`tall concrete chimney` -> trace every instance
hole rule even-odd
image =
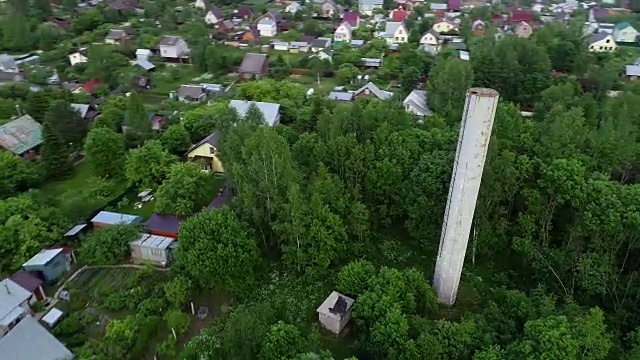
[[[467,91],[466,100],[461,126],[447,203],[445,211],[439,249],[434,276],[434,286],[440,302],[451,305],[455,303],[478,194],[499,96],[498,92],[492,89],[482,88],[472,88]]]

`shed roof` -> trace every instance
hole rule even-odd
[[[636,65],[626,65],[626,70],[625,72],[626,76],[640,76],[640,66]]]
[[[44,266],[56,256],[62,252],[61,248],[57,249],[42,249],[39,253],[35,255],[29,260],[23,264],[23,267],[28,266]]]
[[[154,212],[146,223],[146,228],[151,231],[159,231],[177,234],[180,227],[182,221],[178,218],[174,216],[170,215],[163,215],[155,213]]]
[[[337,91],[334,91],[330,92],[327,98],[331,100],[340,101],[351,101],[353,98],[353,93],[347,92]]]
[[[14,360],[70,360],[75,357],[70,351],[31,316],[27,316],[22,320],[9,332],[4,337],[0,339],[0,352],[3,358]]]
[[[235,109],[240,117],[244,117],[248,111],[251,105],[255,105],[259,109],[263,116],[266,123],[271,126],[275,125],[279,117],[280,104],[262,102],[239,100],[231,100],[229,104],[230,107]]]
[[[73,236],[78,234],[83,229],[87,227],[87,224],[78,224],[65,233],[64,232],[64,236]]]
[[[105,211],[101,211],[90,221],[94,223],[99,223],[112,225],[123,224],[134,224],[138,223],[143,219],[139,216]]]
[[[263,66],[267,60],[267,54],[247,53],[244,57],[242,62],[239,68],[239,72],[244,73],[261,74]]]
[[[22,154],[36,147],[42,143],[42,125],[37,122],[29,115],[24,115],[16,119],[0,126],[0,147],[1,147],[18,155]]]
[[[36,291],[43,283],[43,281],[30,273],[24,270],[20,270],[11,276],[11,280],[26,290],[32,293]]]
[[[147,59],[141,58],[142,59],[137,59],[135,63],[137,65],[148,71],[155,68],[155,65],[152,63]]]
[[[333,291],[321,305],[317,308],[317,312],[323,315],[337,319],[341,319],[352,307],[354,303],[354,299],[348,297],[335,291]]]
[[[53,327],[62,317],[64,315],[62,311],[57,308],[53,307],[44,317],[42,317],[41,321],[45,322],[49,327]]]
[[[155,249],[159,249],[163,250],[169,247],[175,240],[175,239],[168,237],[153,235],[146,233],[141,233],[140,238],[134,241],[130,242],[130,245],[150,248]]]
[[[31,294],[29,291],[10,279],[3,279],[0,283],[0,324],[7,319],[12,320],[14,319],[13,312],[21,304],[30,298]],[[3,352],[0,353],[4,356]]]

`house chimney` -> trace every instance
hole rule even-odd
[[[10,290],[8,286],[8,284],[4,284],[7,294],[11,294]]]

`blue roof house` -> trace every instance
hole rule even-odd
[[[56,249],[44,249],[34,256],[28,261],[22,265],[23,269],[41,279],[47,283],[54,283],[66,272],[71,268],[70,260],[64,253],[62,248]]]

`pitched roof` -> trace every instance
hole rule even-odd
[[[370,82],[369,82],[354,92],[354,96],[356,96],[366,90],[369,90],[372,94],[378,98],[378,99],[383,100],[387,99],[393,96],[393,92],[384,91],[377,87],[374,83]]]
[[[159,45],[162,46],[173,46],[177,44],[179,40],[183,39],[179,36],[170,35],[166,35],[160,40]]]
[[[134,224],[138,223],[143,219],[139,216],[119,213],[106,211],[101,211],[91,219],[91,222],[111,225],[126,224]]]
[[[218,138],[219,137],[217,132],[213,132],[213,133],[209,135],[195,144],[191,146],[190,151],[206,143],[214,147],[216,147],[217,146]]]
[[[352,32],[353,30],[351,24],[347,22],[342,22],[338,28],[336,30],[337,33],[339,29],[340,30],[348,32]]]
[[[0,324],[7,322],[9,323],[15,318],[14,310],[18,307],[25,301],[30,298],[32,294],[26,289],[22,287],[11,279],[3,279],[0,283]],[[4,353],[1,352],[4,357]]]
[[[510,15],[509,17],[509,21],[514,22],[521,22],[519,21],[529,22],[534,20],[534,13],[533,11],[525,10],[512,10]]]
[[[64,236],[73,236],[77,234],[88,226],[87,225],[86,223],[82,223],[84,224],[80,224],[76,225],[64,234]]]
[[[4,54],[0,54],[0,68],[5,71],[16,70],[18,69],[18,65],[13,57],[5,53]]]
[[[235,109],[240,117],[244,117],[248,111],[251,105],[255,105],[259,109],[263,116],[266,123],[271,126],[275,125],[279,117],[280,105],[275,103],[260,102],[240,100],[231,100],[229,104],[230,107]]]
[[[146,59],[137,59],[135,62],[135,64],[143,68],[143,69],[148,71],[154,69],[155,67],[155,65],[148,60]]]
[[[448,4],[444,3],[430,3],[430,10],[447,10],[448,6]]]
[[[0,353],[4,358],[14,360],[70,360],[75,357],[68,349],[31,316],[28,316],[23,319],[10,331],[0,340]]]
[[[267,54],[247,53],[244,57],[242,62],[239,68],[239,72],[242,73],[261,74],[263,67],[267,60]]]
[[[198,99],[206,95],[206,94],[202,86],[198,85],[181,85],[179,89],[177,91],[177,95],[182,98],[185,98]]]
[[[43,283],[43,281],[30,273],[24,270],[20,270],[11,276],[11,280],[23,288],[31,293],[35,292]]]
[[[115,40],[119,40],[127,36],[127,34],[125,30],[117,29],[110,29],[105,39]]]
[[[170,233],[178,233],[179,228],[182,221],[178,218],[174,216],[170,215],[164,215],[153,213],[149,219],[146,223],[146,228],[150,231],[158,231]]]
[[[403,24],[404,23],[400,22],[391,21],[386,23],[384,33],[387,34],[391,34],[389,35],[395,34],[399,27],[403,25]]]
[[[405,21],[409,14],[409,12],[404,10],[400,10],[396,9],[397,10],[393,10],[391,14],[391,20],[395,22],[401,22]]]
[[[609,36],[610,36],[610,34],[603,32],[599,33],[597,33],[590,36],[586,41],[589,45],[600,41],[603,40]]]
[[[413,90],[403,101],[404,104],[410,104],[413,111],[411,112],[421,116],[427,116],[433,114],[426,103],[426,91],[420,90]]]
[[[623,30],[629,27],[633,27],[627,22],[620,22],[615,25],[615,29],[618,30]]]
[[[628,76],[640,76],[640,66],[636,65],[626,65],[625,74]]]
[[[353,27],[359,26],[358,25],[360,18],[360,14],[357,12],[348,11],[344,13],[343,14],[343,22],[347,22],[348,23]]]
[[[253,13],[252,8],[246,5],[243,5],[234,10],[234,14],[240,17],[242,17],[251,16]]]
[[[98,79],[92,79],[82,84],[81,86],[88,94],[92,95],[94,92],[96,87],[102,84],[102,82]]]
[[[462,5],[462,0],[448,0],[448,10],[453,11],[459,11]]]
[[[1,147],[18,155],[22,154],[36,147],[42,143],[42,125],[37,122],[31,117],[28,114],[0,126],[0,147]]]
[[[30,266],[44,266],[62,252],[62,249],[55,249],[51,250],[47,249],[43,249],[29,260],[23,264],[23,267]]]
[[[362,5],[369,6],[382,6],[383,4],[383,0],[359,0],[359,5],[362,6]]]
[[[327,97],[329,100],[340,101],[352,101],[353,99],[353,93],[348,92],[336,91],[331,91]]]
[[[224,13],[223,12],[220,8],[216,6],[212,6],[209,10],[218,20],[222,19],[224,17]]]
[[[91,105],[85,104],[72,103],[71,106],[75,111],[79,113],[82,118],[85,118],[89,110],[90,106]]]
[[[129,243],[131,245],[150,248],[155,249],[159,249],[163,250],[168,248],[175,240],[174,238],[155,235],[144,233],[142,233],[138,239]]]

